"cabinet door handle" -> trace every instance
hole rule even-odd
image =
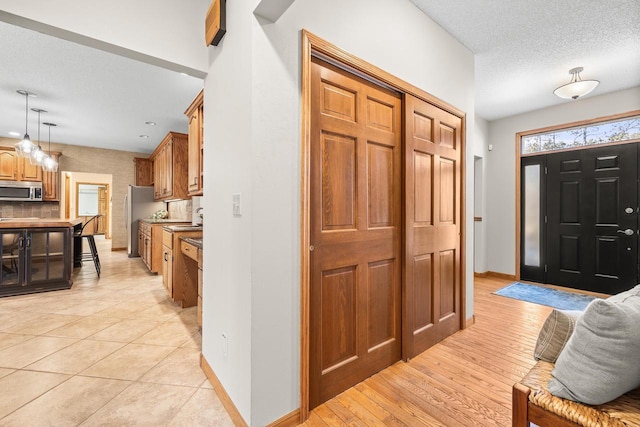
[[[167,261],[168,263],[168,257],[167,259],[168,253],[165,252],[164,255],[164,261]]]

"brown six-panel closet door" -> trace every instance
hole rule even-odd
[[[453,323],[460,327],[459,233],[460,229],[460,118],[447,123],[439,109],[421,115],[423,122],[417,122],[405,112],[412,125],[404,129],[402,95],[363,79],[313,57],[311,71],[310,234],[310,342],[309,403],[312,408],[379,371],[431,343],[439,341],[442,333],[451,333]],[[416,124],[416,133],[403,151],[403,133]],[[403,184],[403,161],[412,174]],[[407,225],[410,236],[404,236],[403,215]],[[426,138],[427,149],[418,142]],[[403,279],[408,287],[403,295]],[[403,259],[403,244],[408,255]],[[411,180],[411,194],[407,193]]]

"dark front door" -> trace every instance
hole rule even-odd
[[[546,189],[547,197],[546,263],[547,267],[546,282],[553,284],[597,292],[612,294],[632,288],[638,282],[638,168],[638,144],[624,144],[551,154],[546,155],[547,169]]]

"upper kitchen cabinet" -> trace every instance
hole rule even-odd
[[[43,195],[43,201],[60,201],[60,171],[50,172],[42,171]],[[57,163],[59,159],[61,153],[57,152],[51,152],[51,155]]]
[[[153,176],[153,164],[150,159],[144,158],[135,157],[133,161],[135,165],[135,186],[149,186],[153,185],[154,181]]]
[[[29,158],[24,158],[18,157],[14,149],[4,147],[0,149],[0,180],[31,181],[38,182],[42,181],[42,170],[40,166],[35,165],[31,165]]]
[[[185,112],[189,122],[188,145],[188,194],[191,196],[203,195],[203,120],[204,116],[203,107],[203,91],[200,92]]]
[[[160,200],[186,199],[190,197],[188,193],[187,180],[188,169],[187,165],[188,153],[188,135],[174,132],[169,132],[153,153],[150,158],[153,163],[153,173],[154,199]]]

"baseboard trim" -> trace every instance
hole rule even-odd
[[[467,319],[465,323],[465,329],[470,327],[471,326],[475,324],[475,315],[473,315],[473,316]]]
[[[300,416],[300,411],[301,410],[297,409],[287,414],[275,421],[267,425],[266,427],[290,427],[297,426],[301,423]]]
[[[213,388],[230,417],[235,426],[240,427],[249,427],[245,420],[243,418],[230,397],[215,374],[213,370],[202,353],[201,352],[200,361],[200,365],[210,383],[212,384]]]
[[[111,251],[123,251],[127,250],[127,247],[118,247],[114,248],[112,247]]]
[[[482,278],[486,278],[490,277],[495,278],[509,280],[515,280],[515,275],[508,274],[490,271],[486,271],[488,272],[477,273],[479,272],[474,273],[474,277]]]

